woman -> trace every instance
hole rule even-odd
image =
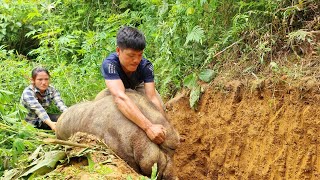
[[[58,114],[49,114],[45,111],[48,108],[52,101],[54,101],[56,105],[62,112],[66,110],[67,107],[62,100],[58,91],[53,87],[49,85],[50,81],[50,76],[49,72],[44,68],[38,67],[32,70],[31,85],[24,89],[21,98],[21,102],[26,109],[27,107],[28,113],[25,119],[28,122],[36,126],[36,128],[49,130],[50,129],[55,131],[56,127],[56,123],[59,116]]]

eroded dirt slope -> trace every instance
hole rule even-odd
[[[320,86],[319,79],[313,78],[304,78],[295,86],[276,84],[266,81],[255,82],[249,85],[239,81],[230,82],[219,88],[213,86],[206,90],[202,96],[197,111],[191,110],[189,106],[189,98],[185,96],[180,97],[168,107],[168,117],[178,130],[183,140],[174,157],[176,173],[180,179],[294,179],[320,179],[320,149],[319,145],[320,139]]]

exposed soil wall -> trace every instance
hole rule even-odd
[[[276,85],[267,81],[257,81],[249,85],[238,81],[231,82],[217,88],[213,86],[206,90],[202,96],[197,111],[190,109],[189,104],[189,98],[185,96],[180,97],[168,106],[168,117],[177,129],[182,137],[182,142],[174,157],[176,173],[180,179],[294,179],[320,179],[320,105],[320,86],[319,79],[313,78],[301,79],[299,84],[293,86],[288,83]]]

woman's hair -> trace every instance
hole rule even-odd
[[[144,35],[137,29],[132,27],[126,26],[124,26],[118,31],[117,36],[117,46],[121,49],[126,49],[130,48],[136,50],[144,50],[144,49],[146,46],[146,41]]]
[[[32,74],[31,75],[32,79],[35,79],[37,77],[38,73],[43,72],[45,72],[50,78],[50,75],[47,69],[46,69],[42,67],[37,67],[32,70]]]

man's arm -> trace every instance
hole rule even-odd
[[[153,142],[157,144],[161,144],[165,139],[165,130],[163,126],[159,124],[152,124],[142,113],[138,108],[134,102],[125,94],[125,88],[122,81],[120,79],[118,80],[105,80],[106,85],[113,96],[115,102],[119,110],[130,120],[142,129]]]
[[[148,83],[144,83],[144,86],[145,92],[148,98],[157,108],[163,115],[165,115],[164,108],[163,110],[163,105],[160,99],[158,98],[162,98],[157,94],[155,87],[155,83],[154,82],[150,82]]]

